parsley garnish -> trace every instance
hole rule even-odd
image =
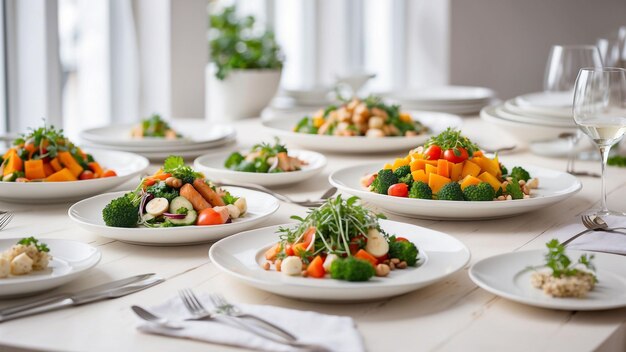
[[[31,237],[24,238],[17,242],[17,244],[20,244],[25,246],[34,245],[37,249],[38,251],[43,252],[49,252],[49,249],[46,243],[40,243],[36,238],[31,236]]]
[[[471,156],[474,152],[479,150],[478,146],[472,142],[469,138],[461,135],[461,131],[454,129],[449,127],[444,131],[438,135],[431,137],[425,145],[426,148],[432,145],[437,145],[443,150],[453,149],[453,151],[456,156],[460,156],[461,152],[457,148],[461,147],[467,150],[468,154]]]
[[[183,157],[177,156],[169,156],[164,162],[163,171],[171,174],[175,177],[181,179],[185,183],[193,183],[194,179],[203,177],[202,174],[195,171],[189,166],[185,165]]]
[[[574,263],[565,253],[565,247],[559,243],[558,239],[553,239],[545,244],[549,251],[545,256],[546,264],[544,265],[552,270],[552,276],[558,278],[565,276],[575,276],[582,271],[575,266],[581,265],[590,270],[595,272],[595,267],[591,261],[594,259],[594,255],[589,256],[586,254],[581,255],[577,262]]]

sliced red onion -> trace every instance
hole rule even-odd
[[[173,219],[183,219],[187,216],[185,214],[181,214],[167,213],[163,213],[163,216]]]

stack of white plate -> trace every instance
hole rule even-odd
[[[381,94],[391,101],[401,105],[405,109],[425,110],[459,114],[474,114],[479,112],[481,108],[489,104],[495,98],[495,93],[490,89],[479,87],[450,86],[435,87],[393,91]]]
[[[81,133],[82,145],[86,147],[130,152],[142,155],[151,160],[162,160],[171,155],[177,155],[187,159],[194,158],[204,154],[208,151],[225,145],[234,142],[236,138],[236,131],[231,125],[210,123],[202,120],[182,119],[177,119],[170,122],[171,127],[183,137],[173,140],[168,139],[144,137],[139,139],[131,137],[131,130],[137,124],[119,124],[85,130]]]
[[[531,143],[559,138],[561,134],[575,131],[576,127],[572,115],[572,93],[539,92],[522,95],[498,105],[483,108],[480,115],[485,120],[501,127],[507,132],[523,143]]]

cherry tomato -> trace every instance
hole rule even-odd
[[[396,237],[396,242],[409,242],[408,239],[407,239],[403,237]]]
[[[109,169],[104,171],[101,177],[112,177],[117,176],[116,172],[113,170],[112,170]]]
[[[449,149],[444,152],[443,157],[445,159],[450,162],[455,163],[459,163],[464,161],[468,159],[469,155],[466,149],[462,147],[457,147],[455,148]]]
[[[219,225],[224,223],[222,215],[211,208],[208,208],[203,210],[199,213],[197,221],[197,225],[203,226],[208,225]]]
[[[378,257],[376,257],[376,258],[379,264],[380,263],[384,262],[384,261],[389,259],[388,253],[382,256]]]
[[[364,235],[360,234],[351,239],[349,245],[349,249],[351,253],[351,254],[355,254],[360,249],[364,248],[367,242],[367,238]]]
[[[409,190],[408,189],[408,185],[404,183],[398,183],[389,187],[387,194],[391,196],[402,197],[408,197]]]
[[[436,145],[432,145],[426,149],[423,155],[428,160],[437,160],[441,158],[442,148]]]
[[[87,180],[95,178],[95,176],[93,172],[89,170],[84,170],[79,176],[79,180]]]
[[[293,246],[292,244],[286,244],[285,247],[285,253],[287,256],[291,256],[295,255],[294,251]]]

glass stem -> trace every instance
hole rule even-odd
[[[601,208],[600,213],[608,213],[609,211],[607,205],[606,187],[605,180],[605,171],[611,146],[599,146],[599,149],[601,157],[601,163],[602,161],[601,168]]]

